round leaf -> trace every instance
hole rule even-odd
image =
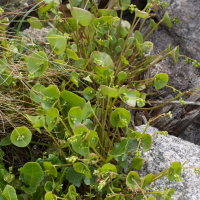
[[[119,82],[126,79],[127,77],[127,76],[126,72],[122,71],[120,71],[117,75]]]
[[[80,107],[74,107],[70,109],[68,115],[68,120],[71,127],[72,128],[77,124],[82,122],[82,111]]]
[[[161,73],[154,76],[154,78],[156,78],[153,82],[153,86],[154,86],[156,90],[162,89],[162,88],[166,86],[163,84],[167,84],[169,79],[168,74],[164,73]]]
[[[112,126],[115,127],[123,127],[128,126],[128,125],[130,122],[131,116],[130,112],[123,108],[118,108],[112,112],[110,116],[110,121]]]
[[[93,88],[89,87],[88,87],[84,89],[83,94],[84,98],[89,101],[89,100],[93,99],[93,98],[95,94],[95,90]]]
[[[30,95],[31,99],[38,103],[41,103],[43,95],[42,94],[43,90],[44,92],[45,87],[43,85],[37,84],[33,86],[30,91]]]
[[[65,51],[66,47],[66,40],[63,36],[59,35],[55,35],[51,34],[49,36],[49,42],[51,46],[51,47],[57,55],[59,55],[63,53]]]
[[[41,29],[42,27],[42,23],[39,21],[40,20],[35,17],[32,17],[26,20],[30,23],[31,27],[35,28],[36,29]]]
[[[152,143],[152,137],[148,134],[143,134],[141,140],[141,145],[143,148],[143,152],[147,152],[151,147]]]
[[[20,147],[26,147],[31,141],[32,135],[28,128],[24,127],[20,127],[16,128],[11,134],[11,137],[10,138],[12,143],[17,146]]]
[[[137,185],[139,184],[140,178],[138,174],[136,172],[132,171],[128,174],[128,175],[126,179],[126,183],[128,187],[129,188],[133,191],[137,191],[135,190],[139,189]]]
[[[45,195],[44,200],[57,200],[56,194],[55,196],[52,192],[47,192]]]
[[[57,171],[55,167],[49,162],[45,161],[44,163],[43,161],[43,167],[45,168],[45,172],[48,174],[50,174],[54,176],[55,177],[57,177],[58,173],[57,175]]]

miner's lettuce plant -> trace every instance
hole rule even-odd
[[[8,171],[2,159],[0,161],[0,198],[5,199],[65,199],[69,200],[82,199],[102,199],[106,200],[131,199],[143,199],[154,200],[156,195],[165,200],[170,199],[174,192],[173,188],[160,191],[151,190],[147,185],[166,175],[169,181],[180,180],[181,171],[185,163],[174,162],[163,171],[156,175],[148,174],[144,177],[140,177],[137,171],[141,169],[145,161],[142,157],[142,152],[146,152],[152,147],[152,136],[145,131],[141,133],[133,130],[129,125],[131,120],[131,109],[140,110],[145,110],[155,109],[146,107],[146,87],[152,85],[156,91],[169,86],[177,95],[166,103],[178,98],[184,103],[180,96],[185,94],[168,85],[169,76],[165,73],[158,74],[151,78],[140,80],[141,75],[148,69],[168,55],[177,63],[179,55],[179,46],[172,49],[170,45],[166,50],[157,55],[149,54],[153,49],[153,43],[147,40],[149,36],[158,26],[162,22],[171,27],[173,23],[166,12],[161,21],[157,23],[151,19],[147,30],[144,34],[140,33],[146,21],[150,17],[149,13],[153,10],[154,6],[162,7],[167,5],[162,2],[149,0],[147,5],[142,11],[130,4],[131,0],[122,0],[118,1],[121,13],[128,8],[133,13],[134,19],[132,24],[119,18],[115,10],[107,9],[99,9],[96,1],[74,1],[69,1],[68,7],[71,13],[71,17],[65,18],[64,14],[58,10],[59,1],[50,1],[44,0],[42,4],[38,3],[39,7],[38,12],[39,19],[33,16],[27,20],[32,28],[41,29],[48,20],[55,27],[50,29],[46,37],[50,50],[46,52],[46,47],[33,42],[28,46],[24,40],[18,36],[12,40],[6,38],[5,29],[8,23],[1,20],[0,26],[2,34],[5,36],[2,40],[2,56],[0,60],[1,90],[4,95],[6,90],[12,89],[17,102],[15,106],[6,101],[2,102],[9,111],[5,110],[5,115],[18,114],[24,119],[24,124],[20,123],[15,129],[0,142],[0,146],[14,145],[21,148],[26,146],[29,150],[31,159],[19,169],[19,176],[14,175],[12,167]],[[41,158],[34,157],[31,148],[32,142],[47,147]],[[50,138],[48,144],[34,141],[36,136]],[[130,166],[127,160],[131,152],[135,152]],[[194,66],[199,66],[198,62],[187,57],[185,62],[192,61]],[[142,18],[143,20],[141,27],[136,31],[136,26]],[[1,158],[6,156],[1,149]],[[166,131],[155,133],[166,135]],[[161,115],[167,117],[170,113]],[[17,68],[13,71],[14,63]],[[151,119],[147,125],[151,122],[156,119]],[[18,103],[22,103],[20,109]],[[197,174],[199,169],[195,168]],[[27,127],[28,122],[31,126]]]

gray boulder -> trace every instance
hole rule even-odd
[[[169,32],[179,44],[183,51],[184,49],[184,54],[188,55],[197,60],[200,61],[200,11],[199,13],[200,7],[200,1],[196,0],[165,0],[171,5],[167,8],[165,8],[156,12],[158,20],[162,19],[163,16],[166,10],[169,14],[170,18],[176,17],[180,20],[180,24],[174,24],[170,30],[169,28]]]
[[[170,166],[172,162],[177,161],[182,164],[186,161],[185,167],[195,167],[200,168],[200,146],[195,145],[192,143],[183,140],[174,136],[169,135],[165,136],[159,135],[157,139],[154,135],[153,137],[153,141],[151,149],[147,152],[143,153],[142,157],[146,159],[145,163],[139,172],[140,176],[143,177],[150,173],[156,174],[163,171]],[[182,181],[180,182],[173,181],[169,182],[166,176],[152,183],[151,187],[156,190],[166,188],[174,188],[175,190],[173,197],[174,200],[200,200],[200,175],[195,174],[193,169],[187,169],[181,173]],[[159,130],[155,128],[150,126],[149,126],[146,132],[152,135]],[[137,131],[143,132],[146,126],[147,125],[143,125],[135,128],[139,130]],[[128,161],[130,166],[133,157],[135,156],[133,152]]]

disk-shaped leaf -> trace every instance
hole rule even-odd
[[[16,146],[21,147],[25,147],[30,143],[32,136],[32,135],[29,129],[25,127],[19,127],[17,128],[11,133],[11,137],[10,138],[12,143]]]
[[[92,177],[89,169],[86,165],[80,162],[76,162],[78,163],[74,163],[73,166],[74,170],[79,173],[84,174],[87,178],[91,178]]]
[[[103,35],[104,34],[108,32],[109,28],[109,26],[110,28],[113,20],[113,17],[111,16],[104,16],[99,18],[98,18],[94,20],[93,24],[95,29],[100,33]]]
[[[5,70],[7,67],[7,61],[5,57],[3,56],[0,60],[0,74],[2,74]]]
[[[88,137],[92,143],[93,146],[96,147],[98,143],[98,138],[99,140],[97,132],[93,130],[90,130],[90,132],[88,136]]]
[[[76,53],[72,50],[68,48],[67,49],[67,57],[74,60],[78,61],[79,59],[79,58]]]
[[[9,70],[5,70],[1,75],[0,73],[0,84],[2,84],[4,86],[9,86],[12,82],[12,76]]]
[[[57,196],[52,193],[53,192],[47,192],[45,195],[44,200],[57,200]]]
[[[133,169],[140,170],[143,165],[145,161],[145,159],[136,157],[134,157],[131,164],[131,169]]]
[[[86,102],[84,99],[73,93],[68,91],[64,91],[62,92],[61,93],[61,97],[67,102],[70,107],[70,108],[80,106],[78,107],[83,108]]]
[[[35,17],[32,17],[26,20],[30,23],[30,24],[32,28],[39,29],[43,28],[42,27],[42,24],[39,20],[39,19]]]
[[[74,7],[71,10],[72,17],[74,17],[77,21],[77,22],[83,26],[88,26],[91,22],[93,18],[92,14],[88,11],[80,8]]]
[[[89,154],[89,144],[88,140],[87,140],[83,142],[84,139],[80,136],[82,135],[78,136],[76,136],[76,140],[78,140],[72,143],[72,147],[75,152],[80,154],[81,156],[85,156]]]
[[[147,152],[151,147],[152,143],[152,137],[148,134],[143,134],[141,140],[141,145],[143,148],[143,152]]]
[[[53,183],[51,181],[47,181],[45,184],[44,188],[46,192],[52,192],[53,190]]]
[[[123,127],[128,126],[128,125],[130,122],[131,116],[130,112],[123,108],[118,108],[112,112],[110,116],[110,121],[112,126],[115,127]]]
[[[132,132],[126,137],[129,138],[136,139],[140,138],[142,134],[140,132],[136,131]]]
[[[120,91],[121,96],[120,96],[122,100],[128,104],[130,106],[135,107],[138,99],[140,95],[140,93],[136,90],[129,90],[125,87],[123,87]]]
[[[115,51],[117,54],[121,52],[122,51],[122,47],[121,46],[117,46],[115,49]]]
[[[153,43],[148,41],[145,41],[142,45],[141,47],[143,52],[151,52],[153,49]]]
[[[141,181],[141,188],[144,189],[151,180],[153,176],[152,172],[151,174],[146,175]]]
[[[45,161],[44,163],[43,161],[43,167],[45,168],[45,172],[48,174],[53,175],[55,177],[57,177],[58,173],[57,175],[57,171],[55,167],[49,162]]]
[[[100,74],[104,74],[104,72],[110,69],[114,69],[114,65],[113,61],[109,55],[107,53],[103,52],[99,52],[95,51],[97,52],[93,52],[91,57],[95,64],[96,64],[95,67],[95,71]]]
[[[30,55],[30,57],[28,58],[27,71],[28,69],[29,73],[33,73],[35,77],[39,77],[44,74],[44,73],[46,70],[48,66],[48,63],[47,58],[44,52],[42,51],[38,51],[40,52],[36,52]]]
[[[174,175],[175,175],[175,172],[178,176],[179,174],[180,176],[182,167],[180,162],[173,162],[170,167],[169,172],[168,170],[168,175],[167,176],[169,181],[172,181],[176,179]]]
[[[49,36],[52,35],[56,35],[63,36],[63,35],[58,29],[54,28],[52,28],[52,30],[51,28],[47,34],[46,38],[49,43]],[[68,17],[67,21],[69,19]]]
[[[172,26],[172,25],[171,21],[167,12],[165,12],[165,13],[162,20],[163,20],[163,21],[170,29]]]
[[[16,191],[12,186],[8,185],[7,184],[3,191],[3,195],[5,198],[5,200],[17,200],[18,199],[17,196]]]
[[[79,81],[78,75],[76,71],[73,71],[71,74],[70,82],[71,81],[77,86],[75,87],[79,87],[79,84],[78,79]]]
[[[23,181],[26,184],[22,186],[21,189],[24,190],[25,193],[29,194],[33,194],[36,190],[40,183],[43,179],[44,175],[41,167],[38,163],[34,162],[28,162],[30,163],[26,163],[20,170],[20,175],[19,179]],[[30,187],[25,187],[28,186]]]
[[[158,26],[156,27],[157,24],[155,22],[151,17],[150,22],[150,27],[152,28],[157,27],[153,30],[157,30],[158,28]]]
[[[131,0],[120,0],[118,4],[119,4],[120,11],[121,10],[126,10],[129,6],[131,2]]]
[[[66,47],[66,40],[63,36],[59,35],[55,35],[51,34],[50,36],[49,34],[49,42],[51,46],[51,47],[57,55],[59,55],[63,53],[65,51]]]
[[[59,111],[55,108],[50,108],[47,113],[46,116],[46,122],[48,126],[48,129],[51,133],[51,129],[52,131],[53,129],[57,124],[58,123]]]
[[[68,115],[68,120],[71,127],[72,129],[76,124],[81,123],[83,118],[82,117],[82,111],[80,107],[74,107],[70,109]]]
[[[139,10],[136,8],[135,11],[135,17],[144,18],[142,19],[147,19],[149,16],[150,15],[146,12]]]
[[[30,95],[31,99],[38,103],[41,103],[43,95],[42,94],[43,90],[44,92],[45,86],[38,84],[37,84],[33,86],[30,91]]]
[[[92,99],[93,99],[93,98],[95,94],[95,90],[93,88],[89,87],[88,87],[84,89],[83,94],[84,98],[89,101]]]
[[[84,125],[80,123],[76,125],[73,127],[73,133],[76,135],[86,134],[85,135],[89,132],[87,131],[89,131],[87,127]]]
[[[153,86],[154,86],[156,90],[162,89],[162,88],[166,86],[163,84],[167,84],[169,79],[168,74],[164,73],[161,73],[154,76],[154,78],[156,78],[153,82]]]
[[[46,110],[47,110],[53,106],[57,101],[60,95],[60,92],[58,88],[56,87],[58,86],[53,85],[49,85],[48,87],[43,90],[42,95],[43,93],[43,98],[41,103],[43,108]]]
[[[171,52],[171,55],[174,61],[177,62],[178,62],[179,50],[179,46],[175,47]]]
[[[119,94],[119,92],[114,88],[109,87],[104,85],[100,85],[100,89],[101,89],[103,95],[106,96],[114,98],[118,96]]]
[[[137,185],[139,185],[140,178],[138,174],[136,172],[132,171],[128,174],[128,175],[126,179],[126,184],[128,187],[129,188],[133,191],[137,191],[135,190],[139,189]]]
[[[112,172],[117,173],[117,169],[115,165],[108,163],[109,164],[105,164],[100,168],[98,169],[101,175],[102,174],[103,175],[107,173],[108,172]],[[116,174],[113,174],[112,177],[112,179],[116,177]]]
[[[126,79],[127,77],[127,76],[126,72],[122,71],[120,71],[117,75],[119,82]]]

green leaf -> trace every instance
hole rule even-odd
[[[43,97],[42,102],[41,102],[43,109],[47,110],[49,109],[57,102],[60,95],[60,92],[56,85],[50,85],[46,88],[45,88],[43,92],[42,91]]]
[[[42,94],[45,88],[45,86],[38,84],[37,84],[33,86],[30,91],[30,95],[31,99],[38,103],[41,103],[43,95]]]
[[[44,188],[46,192],[52,192],[53,190],[53,183],[51,181],[47,181],[45,184]]]
[[[172,187],[171,189],[169,189],[165,191],[164,192],[163,200],[170,200],[175,191],[174,187],[173,189]]]
[[[55,35],[51,34],[49,36],[49,41],[50,45],[54,52],[58,55],[62,54],[65,50],[66,48],[66,40],[63,36],[59,35]]]
[[[150,200],[155,200],[154,196],[151,196],[147,199]]]
[[[165,12],[165,13],[162,20],[163,20],[163,21],[170,29],[172,26],[172,25],[171,21],[167,12]]]
[[[127,138],[131,138],[136,139],[140,138],[142,134],[141,133],[137,131],[134,131],[130,133],[127,137]]]
[[[138,43],[141,44],[143,43],[143,36],[140,32],[136,30],[134,33],[134,39],[136,40],[137,38]]]
[[[77,198],[75,197],[79,195],[76,193],[76,189],[74,185],[70,185],[68,189],[67,198],[67,199],[72,200],[76,200]]]
[[[142,180],[141,178],[141,188],[144,189],[151,180],[153,176],[152,172],[151,174],[146,175]]]
[[[12,132],[10,137],[11,141],[15,146],[22,147],[26,147],[31,141],[32,135],[29,129],[25,127],[19,127],[17,128]]]
[[[73,184],[77,187],[80,187],[81,183],[85,176],[85,175],[79,173],[74,170],[73,166],[69,167],[66,173],[66,178],[69,182]]]
[[[110,196],[109,197],[104,199],[105,200],[119,200],[120,198],[119,194],[112,194],[114,195]]]
[[[1,146],[6,146],[11,144],[10,135],[11,134],[8,135],[1,140],[0,145]]]
[[[110,16],[117,17],[117,12],[115,10],[109,9],[100,9],[98,10],[102,17],[103,16]]]
[[[75,87],[79,87],[79,81],[78,83],[79,78],[78,80],[78,75],[76,71],[73,71],[71,74],[70,82],[71,81],[77,86]]]
[[[131,116],[130,112],[123,108],[118,108],[112,112],[110,116],[110,121],[112,126],[115,127],[123,127],[128,126],[128,125],[130,122]]]
[[[57,125],[58,122],[59,112],[56,108],[50,108],[47,113],[46,116],[46,120],[48,127],[49,132],[52,132],[50,131],[54,129],[53,128]]]
[[[100,85],[100,89],[101,89],[103,95],[106,96],[114,98],[118,96],[119,94],[119,92],[114,88],[109,87],[105,85]]]
[[[3,86],[9,86],[11,84],[12,80],[12,76],[9,70],[5,70],[1,75],[0,73],[0,84],[3,84]]]
[[[126,87],[122,87],[124,88],[121,88],[120,92],[121,96],[120,96],[123,101],[125,102],[130,106],[135,107],[138,99],[139,99],[140,93],[136,90],[130,90],[132,89],[128,90]]]
[[[6,29],[9,25],[10,23],[9,22],[5,23],[1,23],[2,22],[8,21],[10,20],[6,17],[4,17],[0,19],[0,28],[1,30],[6,31]]]
[[[83,69],[83,68],[85,65],[85,59],[81,58],[80,57],[78,61],[75,61],[74,65],[76,68]]]
[[[63,36],[63,35],[58,29],[54,28],[52,28],[52,30],[51,28],[47,34],[46,38],[49,43],[49,37],[50,35],[54,35]]]
[[[122,51],[122,47],[121,46],[117,46],[115,49],[115,51],[117,54],[121,52]]]
[[[39,20],[39,19],[35,17],[32,17],[26,20],[30,23],[30,24],[32,28],[39,29],[43,28],[42,27],[42,24]]]
[[[17,197],[15,189],[11,186],[10,185],[6,185],[6,186],[3,191],[3,194],[6,199],[7,200],[17,200]]]
[[[178,62],[179,50],[179,46],[175,47],[171,52],[171,55],[174,61],[177,62]]]
[[[61,92],[61,97],[67,102],[71,109],[73,107],[78,107],[78,106],[82,109],[84,106],[86,102],[84,99],[73,93],[68,91],[65,91]]]
[[[105,16],[95,19],[93,23],[94,27],[96,30],[97,31],[103,35],[103,34],[107,33],[112,24],[113,18],[112,16]]]
[[[150,22],[150,26],[152,29],[157,25],[153,19],[151,17]],[[157,30],[158,29],[158,25],[157,27],[153,30]]]
[[[38,187],[36,191],[32,196],[32,199],[39,200],[43,198],[44,198],[45,193],[44,186],[45,185],[42,185]]]
[[[7,67],[7,61],[5,57],[3,56],[1,60],[0,58],[0,74],[2,74],[4,72]]]
[[[145,41],[142,45],[141,47],[143,52],[151,52],[153,49],[153,43],[148,41]]]
[[[57,177],[58,176],[56,168],[49,162],[45,161],[47,162],[43,162],[43,167],[45,168],[45,172],[48,174],[50,174],[54,176],[55,177]]]
[[[43,51],[38,51],[40,52],[36,52],[30,55],[30,57],[28,58],[27,71],[28,69],[29,73],[34,74],[35,77],[39,77],[43,75],[45,72],[48,66],[48,63],[46,55]]]
[[[77,22],[83,26],[88,26],[91,22],[93,18],[92,14],[88,11],[80,8],[74,7],[71,9],[71,13],[72,17],[74,17],[77,21]]]
[[[134,157],[132,161],[131,168],[132,169],[140,170],[143,165],[145,161],[145,159],[136,157]]]
[[[143,134],[141,140],[141,145],[143,148],[143,152],[147,152],[151,147],[152,143],[152,137],[148,134]]]
[[[153,86],[154,86],[156,90],[162,89],[162,88],[166,86],[163,84],[167,84],[169,79],[168,74],[164,73],[159,73],[161,74],[158,74],[154,76],[155,80],[153,82]]]
[[[40,116],[42,117],[34,123],[33,124],[33,128],[36,128],[38,131],[38,128],[41,128],[45,126],[45,117],[44,116]],[[33,117],[35,117],[34,115]],[[39,130],[39,132],[40,132],[40,131]]]
[[[99,139],[97,132],[93,130],[90,130],[90,132],[88,136],[94,147],[96,147],[98,143],[98,139]]]
[[[91,178],[92,177],[89,169],[86,165],[80,162],[76,162],[78,163],[74,163],[73,166],[74,170],[79,173],[84,174],[87,178]]]
[[[174,172],[178,175],[182,174],[181,173],[181,171],[182,167],[180,162],[173,162],[170,167],[169,172],[168,170],[168,175],[167,176],[169,181],[172,181],[176,179],[174,175],[175,175]]]
[[[82,110],[82,119],[85,120],[87,119],[89,115],[93,112],[93,110],[91,106],[90,102],[87,102],[84,106],[84,108]]]
[[[135,190],[139,189],[137,185],[139,185],[140,178],[138,174],[136,172],[132,171],[128,174],[128,175],[126,179],[126,184],[128,187],[129,188],[133,191],[137,191]]]
[[[126,79],[127,77],[127,76],[126,72],[122,71],[120,71],[117,75],[119,82]]]
[[[114,70],[114,65],[113,61],[109,55],[107,53],[103,52],[98,52],[96,51],[92,53],[91,57],[95,64],[94,68],[96,72],[96,73],[103,74],[110,69]]]
[[[135,17],[146,19],[149,17],[149,14],[146,12],[139,10],[136,8],[135,9]]]
[[[29,194],[33,194],[36,190],[40,183],[43,179],[44,174],[43,173],[41,166],[37,163],[33,162],[28,162],[30,163],[26,163],[20,170],[20,175],[19,179],[23,181],[26,185],[29,185],[29,187],[26,187],[24,184],[21,188],[25,193]]]
[[[89,87],[85,88],[83,91],[83,95],[86,100],[90,101],[92,98],[93,100],[93,98],[95,94],[95,90],[93,88]]]
[[[70,109],[68,115],[68,120],[71,127],[72,128],[77,124],[82,122],[83,118],[82,115],[82,111],[80,107],[74,107]]]
[[[114,172],[112,175],[112,179],[114,179],[116,176],[115,172],[116,173],[117,173],[117,167],[116,169],[115,165],[108,163],[109,164],[105,164],[100,168],[98,169],[101,175],[102,174],[103,175],[108,173],[109,172]]]
[[[79,58],[76,53],[72,50],[71,49],[67,48],[66,52],[67,50],[67,57],[77,61],[79,60]]]
[[[126,10],[129,6],[131,4],[131,0],[120,0],[119,2],[119,6],[120,10]]]
[[[129,65],[129,63],[123,55],[121,55],[121,62],[126,65]]]
[[[53,192],[47,192],[45,195],[44,200],[57,200],[57,196],[52,193]]]

